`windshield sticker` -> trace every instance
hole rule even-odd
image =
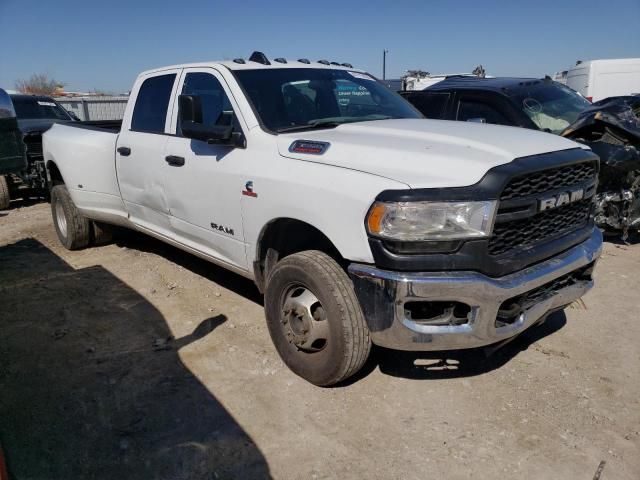
[[[528,111],[534,113],[538,113],[542,112],[543,109],[541,103],[537,100],[533,98],[529,97],[523,100],[523,107]]]
[[[41,101],[37,101],[38,105],[42,106],[55,107],[56,105],[55,103],[51,102]]]
[[[373,78],[366,74],[358,72],[348,71],[348,72],[352,77],[365,80],[374,81],[374,78]]]

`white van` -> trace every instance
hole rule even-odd
[[[567,76],[567,86],[578,92],[591,101],[598,101],[613,96],[640,94],[640,58],[630,58],[626,59],[611,59],[580,62],[569,70]]]

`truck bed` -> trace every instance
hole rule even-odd
[[[112,133],[119,133],[122,125],[122,120],[95,120],[91,121],[84,121],[69,123],[67,125],[81,128],[97,130],[104,130],[108,131]]]
[[[113,222],[113,216],[126,216],[119,189],[116,175],[115,152],[121,121],[99,121],[95,122],[77,122],[62,124],[54,124],[43,136],[43,155],[46,163],[53,162],[59,171],[75,204],[80,210],[90,214],[92,218],[99,219],[104,216]]]

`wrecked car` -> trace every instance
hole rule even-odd
[[[7,208],[11,198],[30,196],[46,197],[48,193],[48,186],[42,152],[42,134],[55,123],[67,123],[77,120],[52,98],[45,96],[17,94],[7,94],[4,90],[0,90],[7,110],[13,113],[11,140],[18,143],[20,160],[15,159],[11,161],[11,166],[6,160],[6,168],[0,169],[0,208]],[[2,136],[8,135],[3,129]]]
[[[595,103],[579,115],[578,119],[561,133],[565,137],[571,138],[586,144],[600,157],[599,192],[596,197],[596,223],[607,230],[622,230],[625,241],[630,231],[639,231],[640,224],[640,97],[634,96],[609,98]]]
[[[9,206],[10,198],[9,187],[6,178],[7,175],[22,171],[26,166],[23,146],[14,108],[9,96],[4,90],[0,89],[0,210],[5,209]]]
[[[621,232],[625,240],[630,232],[637,232],[640,227],[640,125],[638,117],[640,110],[640,96],[615,97],[592,104],[583,97],[567,87],[549,79],[511,78],[483,78],[462,76],[449,78],[422,91],[406,91],[400,93],[428,118],[506,125],[545,131],[563,136],[588,145],[602,159],[595,210],[596,224],[605,231]]]

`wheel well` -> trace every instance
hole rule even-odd
[[[288,218],[280,218],[269,223],[263,230],[258,241],[257,259],[254,263],[255,282],[262,293],[268,273],[279,260],[289,255],[306,250],[319,250],[334,258],[339,264],[345,266],[346,262],[332,242],[318,228],[299,220]]]
[[[65,183],[59,170],[56,164],[52,161],[47,161],[47,169],[48,175],[50,182],[50,186],[52,187],[56,185],[63,184]]]

